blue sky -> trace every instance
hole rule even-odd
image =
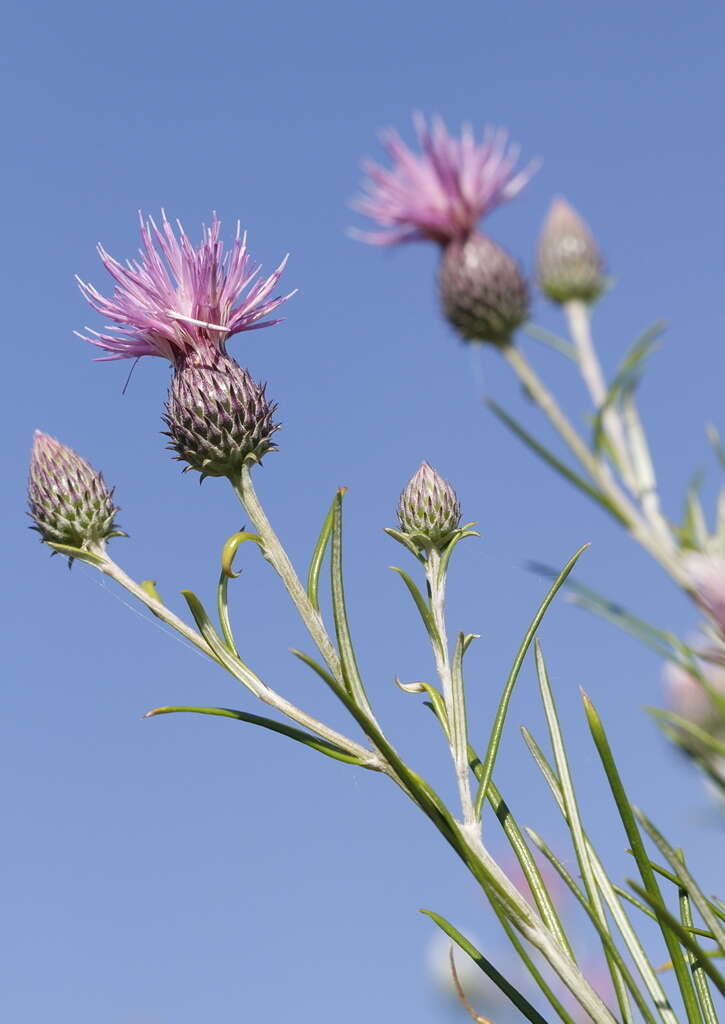
[[[542,169],[518,201],[492,215],[487,229],[530,269],[538,227],[553,194],[563,193],[588,217],[617,285],[597,309],[595,330],[609,370],[641,329],[662,316],[670,326],[645,382],[641,406],[653,438],[666,508],[676,515],[691,471],[708,465],[708,495],[715,479],[703,427],[721,417],[723,385],[723,9],[714,4],[528,2],[187,4],[130,1],[123,5],[12,3],[4,19],[5,436],[6,689],[3,709],[5,1017],[19,1024],[197,1024],[292,1018],[298,1021],[447,1020],[423,963],[433,926],[416,911],[428,905],[479,936],[492,959],[505,967],[510,955],[477,893],[433,831],[386,784],[242,725],[187,716],[141,721],[145,709],[165,702],[252,706],[245,694],[81,565],[68,572],[25,527],[23,490],[32,431],[38,426],[79,450],[115,485],[129,539],[114,543],[115,557],[137,578],[151,577],[178,611],[183,586],[212,599],[221,544],[242,522],[233,495],[220,480],[199,485],[165,453],[159,419],[169,371],[159,360],[141,362],[125,395],[126,364],[98,364],[72,330],[97,322],[77,294],[72,275],[107,286],[93,247],[100,240],[121,259],[137,250],[137,210],[180,217],[193,238],[212,210],[248,228],[252,252],[269,270],[289,250],[286,284],[299,289],[280,327],[241,336],[229,346],[280,402],[280,449],[258,474],[258,489],[293,558],[304,567],[334,488],[346,484],[347,589],[360,658],[376,707],[403,750],[449,794],[447,766],[429,715],[391,679],[430,677],[429,653],[398,579],[386,568],[402,554],[380,529],[393,523],[398,492],[424,457],[457,486],[466,519],[477,519],[484,537],[460,549],[451,577],[450,626],[482,634],[468,671],[474,717],[482,738],[515,647],[542,593],[542,582],[523,568],[530,557],[560,565],[584,540],[593,542],[580,576],[664,626],[686,633],[695,623],[689,607],[653,564],[602,515],[530,459],[482,407],[467,351],[444,325],[436,308],[432,246],[378,252],[346,236],[363,156],[379,154],[377,131],[394,124],[409,138],[413,110],[507,127],[527,158],[542,157]],[[541,631],[589,822],[616,874],[629,873],[624,842],[612,823],[577,699],[582,684],[601,709],[634,796],[715,888],[723,828],[695,775],[668,749],[641,708],[661,702],[660,665],[652,655],[561,601]],[[234,611],[245,656],[278,687],[341,725],[343,719],[287,652],[305,641],[271,574],[253,552],[243,552],[244,575],[233,584]],[[563,834],[517,732],[519,721],[544,735],[530,665],[515,699],[498,778],[517,814],[556,844]],[[482,353],[484,389],[546,437],[546,430],[492,352]],[[554,356],[523,343],[577,418],[586,408],[580,386]],[[555,329],[559,316],[537,297],[532,316]]]

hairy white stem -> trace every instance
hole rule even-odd
[[[440,572],[441,559],[438,550],[431,550],[426,559],[426,574],[430,595],[431,609],[439,641],[432,643],[437,672],[441,682],[450,730],[450,747],[456,775],[465,830],[477,831],[479,827],[471,792],[468,753],[468,740],[464,694],[462,685],[457,685],[452,673],[444,608],[446,578]]]
[[[654,470],[634,406],[631,402],[621,415],[615,404],[607,407],[602,414],[602,425],[610,444],[623,480],[628,489],[638,500],[645,518],[661,543],[671,551],[675,549],[670,530],[661,511]],[[608,391],[592,338],[590,311],[586,303],[581,300],[569,300],[564,307],[571,337],[577,351],[581,373],[596,409],[601,409],[606,400]]]
[[[607,398],[608,390],[597,354],[592,341],[589,307],[581,300],[570,300],[563,305],[572,339],[576,349],[581,373],[596,410],[602,409]],[[622,423],[617,410],[614,406],[609,406],[602,412],[602,423],[604,431],[611,445],[617,465],[620,470],[624,483],[633,494],[637,493],[637,483]]]
[[[467,831],[463,837],[468,847],[485,870],[507,894],[517,911],[516,915],[507,912],[508,918],[529,943],[539,951],[579,1003],[597,1024],[616,1024],[615,1018],[568,954],[541,920],[513,883],[508,878],[484,845],[480,835],[474,836]]]
[[[330,638],[320,615],[314,607],[293,566],[265,513],[254,489],[249,466],[243,465],[238,484],[234,485],[240,502],[250,518],[262,542],[263,554],[278,574],[291,598],[295,607],[317,648],[335,678],[344,686],[344,677],[341,662],[334,644]],[[378,725],[370,704],[363,694],[356,702],[371,723]]]
[[[633,538],[650,553],[677,583],[690,595],[694,597],[693,584],[676,554],[653,532],[648,523],[613,479],[608,468],[595,457],[563,412],[554,398],[519,349],[511,343],[499,349],[533,399],[550,421],[559,435],[626,524]]]
[[[252,481],[249,466],[245,465],[242,469],[238,485],[235,485],[235,490],[242,505],[249,516],[262,542],[263,553],[281,579],[308,631],[328,667],[336,678],[342,680],[342,669],[336,649],[329,637],[321,617],[312,604],[287,554],[272,527],[258,499]]]

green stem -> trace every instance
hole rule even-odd
[[[245,465],[242,469],[239,481],[233,484],[236,493],[242,505],[253,524],[261,540],[264,554],[281,579],[308,631],[329,669],[338,680],[343,681],[342,667],[336,650],[325,628],[320,614],[314,607],[291,562],[270,523],[260,503],[253,485],[249,466]]]
[[[498,348],[530,395],[550,421],[559,435],[582,466],[617,510],[618,517],[626,523],[633,538],[654,557],[670,576],[689,594],[693,596],[692,583],[677,557],[664,545],[660,537],[655,535],[647,522],[614,480],[607,466],[596,458],[563,412],[554,398],[520,350],[511,343]]]
[[[632,493],[636,493],[636,482],[626,441],[623,426],[616,409],[610,406],[605,407],[608,396],[608,390],[592,339],[589,306],[581,300],[570,300],[564,304],[564,312],[577,353],[579,369],[596,410],[603,409],[602,417],[603,427],[609,441],[625,484]]]

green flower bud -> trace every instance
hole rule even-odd
[[[591,304],[598,298],[606,285],[601,256],[596,242],[587,225],[574,208],[564,198],[556,198],[551,205],[543,226],[539,242],[537,265],[538,278],[541,290],[557,304],[577,299]]]
[[[451,242],[443,251],[438,277],[442,307],[447,318],[465,340],[487,341],[496,344],[505,344],[509,342],[514,331],[527,318],[529,305],[527,283],[515,261],[498,245],[485,235],[473,234],[464,242]]]
[[[400,497],[398,508],[398,517],[401,529],[405,533],[413,537],[418,534],[440,549],[445,546],[452,534],[459,526],[461,515],[460,506],[454,489],[425,460],[409,482]]]
[[[123,535],[114,520],[118,510],[113,501],[113,490],[109,490],[100,474],[70,448],[40,431],[35,431],[28,485],[29,512],[43,541],[84,549],[100,548],[111,536]]]

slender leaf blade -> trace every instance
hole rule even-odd
[[[585,544],[576,551],[563,568],[543,599],[532,620],[517,652],[500,700],[492,728],[483,764],[483,772],[475,802],[476,813],[480,816],[486,793],[500,745],[507,712],[514,687],[530,645],[551,602],[573,569],[578,560],[589,545]]]
[[[367,767],[361,760],[336,745],[309,733],[269,718],[229,708],[186,706],[162,706],[150,710],[142,717],[150,718],[173,713],[191,713],[224,717],[255,725],[287,737],[338,761],[349,764]]]
[[[532,1005],[494,966],[473,944],[446,919],[432,911],[423,909],[421,913],[431,918],[446,935],[462,949],[524,1016],[532,1024],[547,1024],[546,1020]]]
[[[335,499],[328,510],[315,546],[307,574],[307,594],[316,612],[320,612],[319,599],[319,579],[324,558],[329,542],[332,531]]]
[[[531,434],[492,399],[487,399],[486,404],[497,417],[536,454],[562,476],[604,508],[623,525],[629,527],[619,511],[604,494],[564,463],[560,459],[534,438]]]

